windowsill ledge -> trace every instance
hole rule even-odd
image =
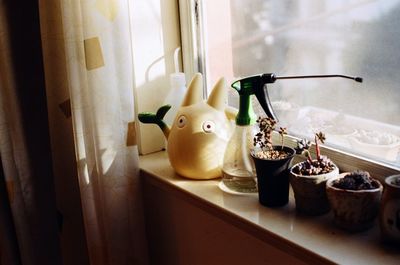
[[[147,180],[178,196],[259,239],[278,248],[287,253],[308,263],[373,264],[397,264],[400,259],[400,251],[394,247],[385,246],[380,241],[380,235],[378,223],[371,229],[362,233],[350,234],[333,226],[331,213],[318,217],[309,217],[296,214],[294,200],[291,193],[288,206],[280,208],[267,208],[258,203],[258,195],[251,195],[241,196],[228,194],[222,191],[218,187],[219,180],[198,181],[185,179],[176,175],[169,163],[166,151],[140,157],[140,169],[146,174]]]

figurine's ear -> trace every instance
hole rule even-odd
[[[226,82],[225,78],[220,78],[216,84],[215,85],[207,101],[208,105],[209,105],[214,108],[221,111],[224,111],[227,99]]]
[[[196,73],[192,79],[189,85],[185,96],[183,101],[181,105],[182,107],[191,105],[201,101],[202,99],[203,81],[202,74],[200,73]]]

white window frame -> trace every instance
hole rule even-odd
[[[179,8],[180,18],[181,34],[182,56],[183,66],[186,77],[186,80],[190,80],[193,75],[198,72],[202,73],[205,80],[207,80],[207,75],[206,54],[207,56],[206,41],[200,36],[204,35],[204,28],[203,9],[204,7],[201,0],[179,0]],[[208,85],[205,81],[203,97],[207,98],[208,93],[207,89]]]
[[[207,49],[206,40],[201,37],[204,33],[205,26],[203,17],[204,11],[204,6],[202,0],[179,0],[179,5],[181,32],[182,51],[184,70],[188,79],[196,72],[201,72],[205,78],[204,96],[206,97],[207,93],[207,87],[211,87],[207,83],[207,79],[209,68],[206,61],[207,55]],[[400,174],[400,166],[399,168],[357,155],[344,152],[330,147],[322,146],[320,151],[329,157],[338,165],[341,171],[346,172],[358,169],[367,171],[375,178],[383,182],[385,177],[396,174]],[[295,147],[296,138],[289,135],[285,141],[288,146]]]

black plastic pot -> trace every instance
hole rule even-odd
[[[295,150],[289,147],[284,146],[283,150],[289,154],[286,158],[274,160],[270,159],[262,159],[255,157],[253,152],[250,153],[255,163],[258,185],[259,202],[263,205],[269,207],[279,207],[283,206],[287,204],[289,199],[289,175],[290,165],[295,153]],[[276,150],[281,149],[281,145],[272,147]]]

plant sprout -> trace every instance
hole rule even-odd
[[[310,148],[311,143],[306,139],[301,139],[297,141],[297,146],[295,149],[297,154],[304,154],[307,159],[306,163],[301,165],[296,169],[296,173],[301,173],[304,175],[316,175],[329,172],[335,167],[331,160],[327,157],[321,155],[319,143],[324,143],[326,139],[325,134],[321,132],[319,132],[314,135],[315,142],[316,160],[313,159],[308,149]]]
[[[320,150],[318,142],[318,140],[323,144],[326,139],[325,134],[323,132],[319,132],[315,134],[315,138],[316,152],[317,160],[320,160],[321,159]]]
[[[281,138],[281,150],[283,150],[284,140],[284,135],[288,134],[287,133],[287,128],[283,127],[280,127],[279,133]]]
[[[298,154],[304,153],[304,154],[310,162],[312,162],[312,158],[310,153],[308,149],[310,148],[311,144],[311,142],[306,139],[301,139],[297,141],[297,146],[295,149]],[[321,154],[320,149],[319,142],[324,143],[326,139],[325,135],[323,132],[319,132],[314,135],[315,143],[315,148],[317,161],[321,160]]]

